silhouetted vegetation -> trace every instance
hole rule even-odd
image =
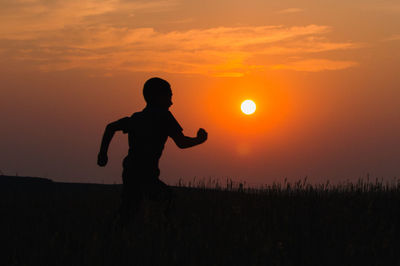
[[[224,186],[214,182],[191,182],[189,187],[175,187],[175,204],[169,220],[163,216],[159,206],[153,202],[145,201],[140,215],[129,226],[121,227],[116,215],[120,202],[120,185],[73,184],[50,182],[2,182],[6,177],[0,176],[1,236],[2,242],[1,265],[299,265],[400,265],[400,240],[399,228],[400,184],[397,180],[387,183],[378,180],[353,183],[311,185],[304,180],[294,183],[285,182],[251,189],[228,181]]]

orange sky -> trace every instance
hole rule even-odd
[[[200,126],[209,131],[209,142],[189,150],[179,150],[168,140],[161,162],[161,179],[170,184],[176,183],[178,179],[213,178],[246,180],[250,185],[282,180],[285,176],[293,180],[306,176],[316,181],[355,179],[368,173],[375,177],[391,178],[400,175],[400,95],[398,70],[400,66],[400,3],[396,1],[267,1],[194,1],[66,0],[60,1],[16,0],[0,2],[0,118],[2,122],[0,134],[0,169],[3,173],[47,177],[59,181],[120,183],[121,159],[127,152],[126,135],[117,134],[109,151],[110,163],[104,170],[95,164],[102,133],[107,123],[142,109],[145,105],[140,91],[147,78],[158,76],[166,79],[172,84],[174,105],[170,109],[183,127],[185,134],[193,136]],[[249,117],[240,112],[240,103],[249,97],[257,103],[257,112]]]

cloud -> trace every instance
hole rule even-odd
[[[44,34],[40,33],[36,39],[29,41],[30,50],[24,49],[24,41],[11,41],[3,46],[14,47],[13,53],[17,55],[17,60],[29,61],[46,71],[76,68],[98,68],[134,71],[164,71],[178,73],[193,73],[208,74],[218,76],[240,76],[249,71],[262,68],[266,63],[257,59],[258,55],[295,55],[356,48],[357,44],[348,42],[342,43],[330,42],[324,38],[311,37],[329,32],[330,28],[325,26],[309,25],[301,27],[265,26],[253,27],[221,27],[205,29],[195,29],[184,31],[159,32],[152,28],[138,28],[134,29],[105,27],[89,27],[85,28],[75,27]],[[246,64],[245,62],[253,58],[256,64]]]
[[[177,73],[195,73],[219,76],[241,76],[245,73],[258,69],[262,69],[267,63],[256,58],[263,55],[275,55],[288,56],[309,54],[335,50],[351,49],[358,48],[357,44],[348,42],[342,43],[330,42],[324,38],[311,37],[329,32],[329,27],[313,25],[300,27],[267,26],[251,27],[221,27],[205,29],[195,29],[184,31],[159,32],[152,28],[139,28],[133,29],[106,27],[88,27],[83,29],[79,27],[74,27],[44,34],[40,32],[36,38],[28,41],[24,40],[3,41],[2,47],[9,47],[10,54],[14,54],[17,60],[30,62],[45,71],[62,70],[76,68],[103,69],[107,71],[116,70],[139,71],[163,71]],[[251,64],[245,63],[251,59],[256,63]]]
[[[325,36],[332,31],[332,27],[321,25],[311,25],[287,27],[280,25],[224,27],[214,27],[203,29],[192,29],[177,31],[164,31],[149,27],[136,27],[132,24],[120,24],[116,22],[123,14],[125,19],[136,12],[164,12],[177,5],[177,1],[79,0],[56,0],[48,2],[43,0],[20,0],[5,5],[0,15],[7,15],[11,23],[0,23],[0,49],[7,58],[44,71],[55,71],[71,69],[93,69],[107,73],[118,71],[152,72],[159,71],[175,73],[192,73],[219,76],[239,77],[256,70],[268,69],[270,57],[279,57],[277,65],[283,64],[290,57],[297,56],[303,58],[310,54],[323,53],[329,51],[344,50],[360,48],[361,44],[350,42],[332,42]]]
[[[276,13],[281,14],[288,14],[297,13],[304,12],[304,9],[298,8],[289,8],[287,9],[280,10]]]
[[[302,60],[276,65],[269,67],[272,69],[282,69],[298,71],[315,72],[330,70],[340,70],[349,68],[358,65],[358,63],[353,61],[335,61],[324,59],[305,59],[307,60]]]
[[[396,41],[400,40],[400,34],[394,34],[389,37],[382,40],[383,41],[385,42],[390,41]]]
[[[180,19],[167,21],[166,23],[171,24],[185,24],[190,23],[195,21],[194,18],[186,18],[184,19]]]
[[[105,17],[108,16],[115,20],[121,17],[128,17],[140,12],[148,12],[152,13],[165,11],[176,6],[179,3],[175,0],[132,1],[130,0],[57,0],[50,1],[44,0],[16,0],[1,3],[0,16],[0,36],[5,36],[15,39],[30,39],[36,32],[60,30],[70,27],[79,26],[87,26],[98,23],[97,19],[101,16]],[[108,25],[114,24],[108,21]]]

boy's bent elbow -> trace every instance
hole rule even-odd
[[[188,142],[185,137],[184,135],[181,135],[173,137],[173,139],[177,147],[181,149],[184,149],[189,147]]]
[[[191,138],[183,137],[185,138],[175,141],[176,145],[181,149],[192,148],[190,147],[196,146],[204,142],[196,138]]]
[[[175,145],[176,144],[178,148],[183,149],[188,148],[188,144],[187,146],[183,141],[175,141]]]

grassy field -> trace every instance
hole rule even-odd
[[[348,183],[336,185],[310,185],[305,182],[274,184],[255,189],[245,188],[241,189],[230,183],[223,187],[213,184],[219,189],[211,189],[201,182],[190,184],[193,188],[175,187],[175,205],[169,219],[165,218],[156,203],[146,201],[140,216],[127,227],[120,227],[115,215],[120,202],[120,185],[73,184],[49,182],[49,180],[0,176],[0,232],[2,243],[0,264],[5,265],[400,265],[400,183],[395,181],[391,183],[360,181],[356,184]]]

